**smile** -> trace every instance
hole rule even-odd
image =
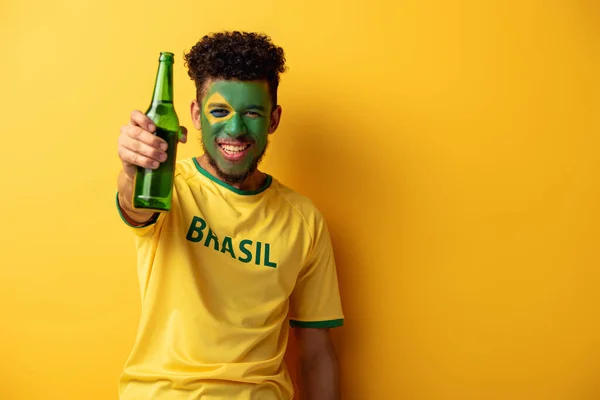
[[[234,154],[245,151],[247,149],[252,145],[249,143],[247,144],[238,145],[224,144],[219,144],[219,147],[226,153],[230,154]]]
[[[252,143],[234,143],[236,144],[228,143],[217,143],[220,151],[224,159],[230,162],[236,162],[244,159],[252,145]]]

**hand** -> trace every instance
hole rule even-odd
[[[133,181],[137,167],[156,169],[160,163],[166,160],[167,143],[162,139],[154,135],[156,128],[151,119],[141,112],[136,110],[131,113],[129,124],[122,127],[118,141],[118,153],[123,165],[123,170],[128,177]],[[180,130],[179,141],[183,143],[187,142],[187,129],[181,125]]]

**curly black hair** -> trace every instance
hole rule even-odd
[[[208,79],[235,79],[243,81],[258,80],[263,80],[267,81],[273,108],[277,105],[277,91],[280,79],[279,74],[285,72],[285,57],[283,49],[273,44],[267,35],[252,32],[227,31],[206,35],[197,42],[184,57],[190,78],[195,82],[197,99],[200,103],[203,96],[204,83]]]

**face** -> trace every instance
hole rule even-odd
[[[197,128],[201,127],[203,147],[211,165],[222,179],[231,183],[239,183],[255,171],[267,147],[269,134],[274,132],[277,127],[281,110],[278,106],[272,111],[271,102],[267,82],[255,82],[218,80],[208,82],[201,105],[194,101],[192,105],[192,117]]]

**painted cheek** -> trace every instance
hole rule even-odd
[[[202,136],[202,140],[207,151],[213,158],[219,157],[220,153],[216,144],[215,139],[219,132],[219,125],[223,125],[221,124],[211,125],[203,116],[201,136]]]
[[[203,115],[202,118],[202,135],[205,141],[208,138],[213,137],[213,138],[218,135],[220,131],[222,131],[225,124],[226,123],[222,122],[211,124],[209,120]]]
[[[248,128],[250,133],[254,138],[258,142],[262,142],[266,141],[266,138],[268,134],[268,121],[265,119],[256,119],[248,122]]]

